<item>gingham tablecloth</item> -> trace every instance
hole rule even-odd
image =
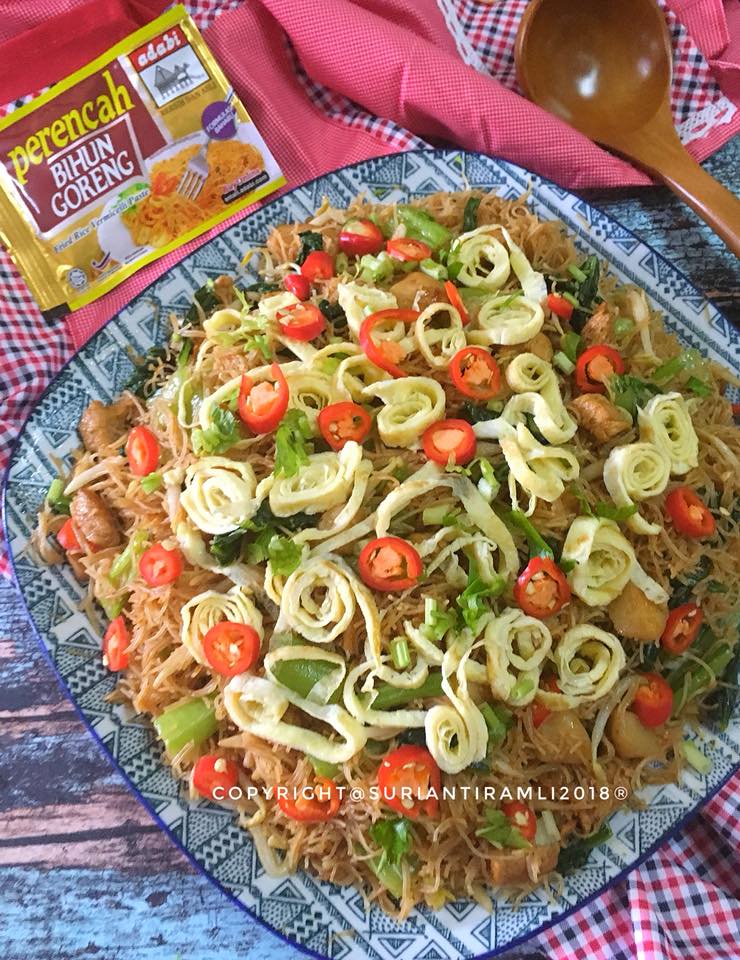
[[[740,873],[737,852],[740,845],[739,776],[735,776],[705,807],[691,825],[661,847],[658,852],[622,882],[536,939],[525,952],[543,951],[551,960],[719,960],[740,960]],[[18,430],[36,399],[78,346],[65,320],[44,321],[5,250],[0,253],[0,474]],[[676,0],[670,5],[695,27],[696,43],[672,11],[666,11],[674,46],[673,114],[682,140],[700,156],[706,156],[723,143],[737,123],[737,108],[723,95],[708,65],[716,32],[703,14],[702,1]],[[436,0],[462,60],[482,73],[489,73],[511,90],[516,90],[512,43],[527,0],[502,0],[486,4],[476,0]],[[371,115],[349,99],[311,79],[291,49],[296,79],[324,114],[350,128],[372,134],[387,150],[405,150],[427,146],[424,141],[394,122]],[[185,4],[202,30],[220,14],[239,5],[239,0],[192,0]],[[0,116],[18,107],[26,98],[0,108]],[[9,572],[0,542],[0,574]]]

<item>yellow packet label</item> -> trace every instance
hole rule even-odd
[[[45,314],[59,315],[96,300],[146,264],[170,252],[285,184],[285,179],[241,101],[237,97],[185,9],[179,4],[0,122],[0,236]]]

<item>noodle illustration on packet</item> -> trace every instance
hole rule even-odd
[[[183,7],[177,5],[0,122],[0,235],[45,315],[58,316],[95,300],[145,265],[196,237],[286,183],[272,155]]]

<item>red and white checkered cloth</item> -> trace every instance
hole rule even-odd
[[[571,186],[646,183],[645,175],[600,150],[542,113],[537,118],[539,135],[548,126],[551,166],[521,133],[520,110],[537,110],[517,98],[512,42],[527,1],[425,0],[318,0],[306,5],[290,0],[254,0],[247,6],[236,0],[189,0],[186,5],[220,60],[293,186],[339,164],[330,158],[339,154],[345,163],[373,155],[415,148],[442,139],[500,154]],[[531,943],[554,960],[685,960],[738,960],[740,956],[740,892],[737,852],[740,840],[739,779],[736,775],[704,809],[700,817],[624,881]],[[0,474],[20,425],[40,393],[81,343],[125,302],[207,235],[172,256],[159,260],[71,320],[44,321],[6,252],[0,253]],[[730,97],[740,102],[740,4],[731,0],[726,17],[720,0],[672,0],[665,6],[674,48],[673,113],[681,138],[698,159],[705,158],[740,130],[740,111]],[[480,141],[478,130],[466,131],[463,109],[449,118],[449,128],[400,73],[403,94],[373,73],[370,58],[363,65],[355,38],[365,37],[364,57],[378,54],[389,45],[372,46],[372,37],[405,30],[401,49],[418,58],[416,73],[420,76],[434,44],[447,77],[456,73],[455,57],[474,71],[465,81],[494,96],[491,77],[498,81],[499,113]],[[70,11],[80,0],[49,0],[27,5],[0,0],[0,42],[44,19]],[[273,72],[283,69],[282,111],[309,109],[301,93],[313,102],[313,135],[289,150],[290,132],[275,121]],[[241,90],[237,81],[247,48],[252,75]],[[322,156],[320,128],[333,138],[334,153]],[[29,98],[0,107],[1,116]],[[341,35],[347,23],[353,28],[352,41]],[[0,573],[8,571],[0,543]],[[407,62],[395,49],[396,64]]]

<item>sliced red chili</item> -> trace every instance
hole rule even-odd
[[[238,767],[234,761],[212,754],[201,756],[193,767],[192,780],[193,787],[200,795],[217,802],[229,799],[228,795],[230,790],[238,785]]]
[[[173,582],[181,575],[183,568],[183,560],[181,552],[177,549],[168,550],[160,543],[156,543],[145,551],[142,555],[139,562],[139,572],[147,584],[151,586],[162,586]]]
[[[711,512],[697,494],[689,486],[682,486],[672,491],[666,498],[666,508],[675,529],[684,536],[696,539],[705,539],[714,535],[716,528],[715,520]]]
[[[376,254],[382,250],[386,243],[381,230],[372,220],[365,218],[354,218],[347,221],[342,228],[338,238],[338,246],[341,251],[350,256],[362,256],[368,254]]]
[[[520,832],[524,839],[531,843],[534,842],[537,826],[535,813],[528,805],[521,801],[510,801],[502,803],[501,810],[514,827]]]
[[[431,818],[437,816],[441,779],[440,770],[430,752],[421,746],[410,744],[406,744],[389,753],[383,760],[378,771],[378,783],[380,795],[383,802],[394,810],[412,819],[419,817],[422,813]]]
[[[598,344],[585,350],[577,359],[575,372],[576,384],[581,393],[596,393],[605,394],[607,390],[606,384],[609,378],[615,374],[623,374],[625,370],[624,362],[618,351],[604,344]]]
[[[275,382],[263,381],[255,385],[247,373],[242,376],[238,401],[238,407],[240,418],[254,434],[266,434],[275,429],[282,419],[287,409],[290,397],[288,384],[279,364],[275,363],[270,369]]]
[[[400,321],[404,323],[414,322],[420,316],[417,310],[391,308],[370,314],[362,323],[359,334],[360,345],[370,361],[395,377],[407,376],[405,372],[397,363],[406,356],[404,349],[398,342],[386,339],[377,341],[373,338],[373,332],[387,323]]]
[[[563,297],[554,293],[550,293],[547,298],[547,307],[560,318],[569,320],[572,316],[574,308],[573,304]]]
[[[259,635],[255,629],[248,625],[238,622],[222,621],[209,629],[203,639],[203,650],[206,660],[215,671],[223,676],[232,677],[247,671],[257,662],[261,643]]]
[[[535,618],[542,619],[554,615],[571,600],[571,592],[564,573],[551,558],[538,556],[531,559],[519,576],[514,587],[514,598],[524,613]]]
[[[294,294],[299,300],[304,301],[309,298],[311,291],[311,287],[309,279],[301,273],[288,273],[283,279],[283,284],[286,290]]]
[[[548,708],[540,701],[536,699],[532,704],[532,720],[535,728],[539,728],[550,715],[552,711]],[[546,690],[553,692],[561,692],[557,680],[554,676],[550,676],[541,683],[541,687]]]
[[[358,560],[358,567],[361,578],[372,589],[387,592],[408,590],[417,584],[423,568],[422,561],[416,549],[407,541],[397,537],[390,536],[371,540],[361,551]]]
[[[62,548],[67,552],[74,551],[81,551],[81,547],[75,531],[72,519],[68,518],[64,523],[56,535],[57,540]]]
[[[458,351],[451,359],[449,369],[452,380],[456,387],[463,395],[479,401],[486,401],[494,397],[500,391],[500,372],[495,359],[488,351],[481,347],[473,346],[467,346]]]
[[[307,342],[314,339],[322,333],[326,327],[326,318],[319,308],[310,302],[292,304],[278,311],[276,317],[279,329],[285,335],[293,339]]]
[[[130,431],[125,448],[131,471],[136,476],[145,476],[157,469],[160,453],[158,441],[152,432],[146,426],[137,426]]]
[[[318,280],[328,279],[334,276],[335,267],[333,257],[325,251],[311,251],[301,266],[301,274],[311,282]]]
[[[661,644],[671,655],[679,655],[686,651],[696,639],[704,619],[704,614],[700,607],[693,603],[689,602],[677,607],[670,612],[661,638]]]
[[[465,307],[457,287],[452,281],[448,280],[444,284],[445,291],[450,304],[458,311],[463,325],[467,325],[470,319],[469,315]]]
[[[431,247],[422,241],[409,237],[399,237],[398,238],[387,240],[386,249],[389,255],[395,259],[402,261],[420,261],[431,257],[432,253]]]
[[[645,683],[638,687],[632,703],[631,708],[643,725],[647,727],[655,727],[664,723],[671,716],[673,699],[673,691],[665,679],[656,673],[647,673],[642,675]]]
[[[456,465],[461,465],[467,463],[474,458],[476,450],[476,437],[472,427],[467,421],[458,419],[449,419],[436,422],[427,428],[422,436],[422,443],[425,454],[429,460],[447,466],[450,462]]]
[[[340,451],[348,441],[352,440],[360,444],[368,437],[372,424],[372,419],[369,413],[361,406],[349,401],[344,401],[335,404],[331,404],[321,410],[318,416],[318,424],[323,437],[334,450]]]
[[[111,671],[115,672],[127,669],[129,662],[128,647],[130,642],[130,638],[123,615],[119,615],[111,621],[104,635],[102,647],[104,665]]]
[[[285,815],[294,820],[304,822],[326,822],[334,818],[339,810],[341,802],[341,795],[335,783],[330,779],[318,776],[313,786],[297,789],[294,797],[292,793],[292,787],[288,789],[288,795],[278,794],[278,804]]]

